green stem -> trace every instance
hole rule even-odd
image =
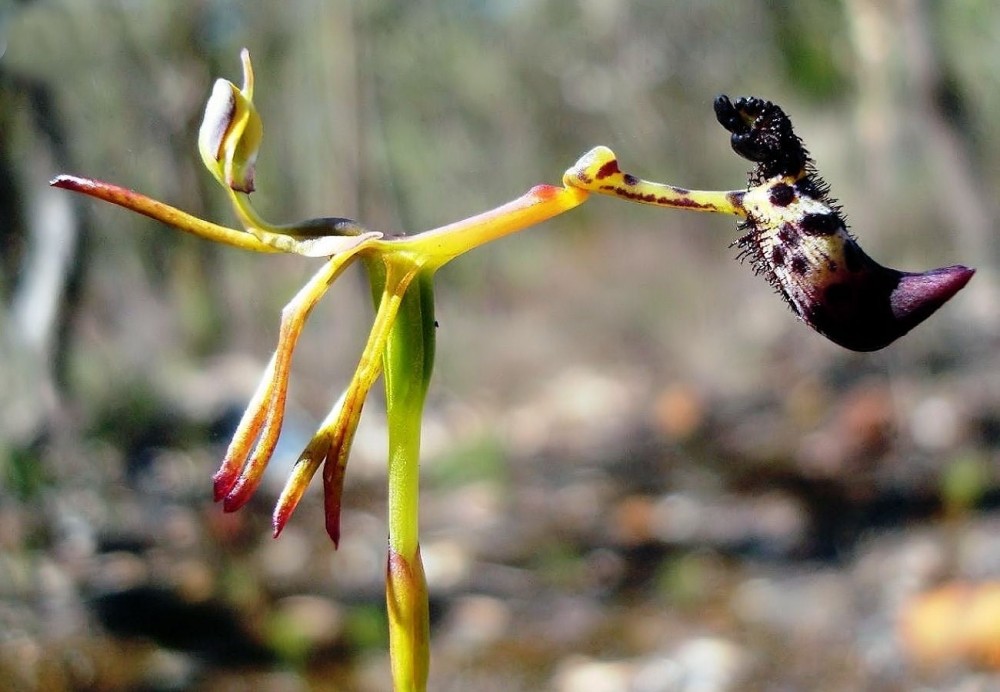
[[[425,690],[429,664],[429,630],[428,593],[419,551],[418,522],[420,433],[423,407],[433,364],[435,341],[432,271],[423,271],[404,296],[384,352],[384,369],[389,439],[388,500],[389,548],[386,597],[390,628],[390,648],[395,690]]]
[[[424,402],[433,364],[435,341],[433,305],[433,278],[428,272],[418,276],[410,290],[405,294],[386,346],[384,362],[390,456],[389,463],[389,493],[390,547],[402,554],[409,556],[415,551],[417,543],[417,510],[421,421]]]

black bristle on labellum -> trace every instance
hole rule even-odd
[[[768,101],[755,97],[740,97],[734,102],[724,95],[720,95],[715,101],[714,106],[717,119],[724,128],[731,133],[731,146],[737,154],[757,164],[750,183],[755,185],[778,175],[797,177],[802,174],[810,163],[808,153],[794,132],[790,120],[780,107]]]
[[[843,219],[840,205],[830,195],[830,187],[818,174],[814,163],[802,141],[795,133],[790,119],[778,105],[757,97],[740,97],[734,102],[724,95],[719,95],[714,104],[717,118],[724,128],[731,133],[731,145],[735,153],[757,165],[748,174],[748,187],[755,187],[776,176],[787,177],[795,180],[794,188],[799,196],[814,199],[826,205]]]
[[[744,233],[729,245],[738,249],[736,260],[742,263],[749,263],[751,269],[755,275],[764,275],[769,284],[776,287],[778,282],[773,270],[766,260],[759,242],[760,234],[758,229],[754,223],[748,220],[739,224],[738,229]]]
[[[717,119],[731,135],[731,146],[736,153],[757,164],[748,174],[748,190],[772,182],[772,190],[788,186],[786,182],[773,183],[775,178],[792,179],[793,197],[812,199],[824,205],[830,213],[824,228],[841,228],[850,238],[840,206],[830,195],[830,187],[817,173],[815,165],[802,141],[795,133],[790,119],[778,105],[757,97],[741,97],[732,102],[725,94],[715,100],[714,106]],[[769,228],[756,219],[750,218],[738,226],[743,235],[733,244],[740,249],[738,259],[742,262],[748,261],[757,275],[764,275],[770,285],[776,287],[794,309],[788,290],[783,289],[772,265],[774,256],[773,247],[777,247],[782,258],[792,256],[805,229],[800,219],[782,225],[782,229]],[[762,246],[762,234],[772,234],[767,257]],[[788,205],[791,201],[787,193],[778,199]]]

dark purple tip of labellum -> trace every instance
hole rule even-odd
[[[902,276],[896,289],[891,295],[890,302],[894,315],[902,321],[909,321],[913,327],[931,314],[963,288],[975,273],[974,269],[960,265],[955,265],[919,273],[907,273]]]
[[[820,301],[803,319],[818,331],[845,348],[857,351],[874,351],[885,347],[914,328],[937,310],[967,284],[976,270],[960,265],[940,268],[921,273],[908,273],[876,265],[877,269],[866,273],[854,284],[841,285],[837,291],[827,291],[828,300]]]

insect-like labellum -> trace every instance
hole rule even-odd
[[[814,165],[786,114],[776,104],[753,97],[742,97],[733,102],[723,94],[714,103],[717,119],[731,134],[731,146],[737,154],[757,164],[749,175],[749,186],[741,201],[746,220],[739,225],[744,234],[733,244],[740,249],[740,258],[749,259],[755,271],[765,276],[803,321],[841,346],[858,351],[878,350],[905,334],[939,308],[968,282],[975,270],[958,265],[916,274],[880,266],[863,251],[849,232],[839,206],[828,194],[829,188],[817,175]]]

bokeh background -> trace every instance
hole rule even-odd
[[[335,553],[324,534],[319,492],[310,492],[279,541],[270,539],[269,514],[284,473],[353,372],[373,312],[362,275],[348,272],[314,313],[296,354],[287,426],[267,481],[250,506],[231,516],[210,502],[210,477],[274,344],[280,310],[317,266],[305,258],[254,255],[208,244],[121,210],[46,187],[56,173],[71,172],[121,183],[207,218],[231,224],[234,218],[196,155],[195,139],[204,101],[216,76],[239,82],[239,48],[252,52],[265,137],[258,168],[257,208],[274,221],[343,214],[384,230],[419,231],[488,209],[560,174],[593,145],[610,145],[630,173],[689,187],[730,190],[745,185],[745,169],[710,110],[715,95],[759,95],[788,111],[867,252],[887,264],[912,271],[961,262],[978,267],[972,283],[927,323],[882,353],[853,354],[828,343],[796,321],[769,286],[735,261],[733,220],[592,199],[579,210],[470,254],[438,274],[439,352],[425,426],[421,536],[433,600],[432,689],[445,690],[986,689],[1000,682],[1000,383],[996,224],[1000,179],[1000,4],[986,0],[779,0],[678,2],[590,0],[400,2],[180,0],[9,0],[0,6],[0,673],[5,689],[388,689],[382,580],[385,543],[384,428],[378,393],[369,403],[348,473],[343,542]]]

